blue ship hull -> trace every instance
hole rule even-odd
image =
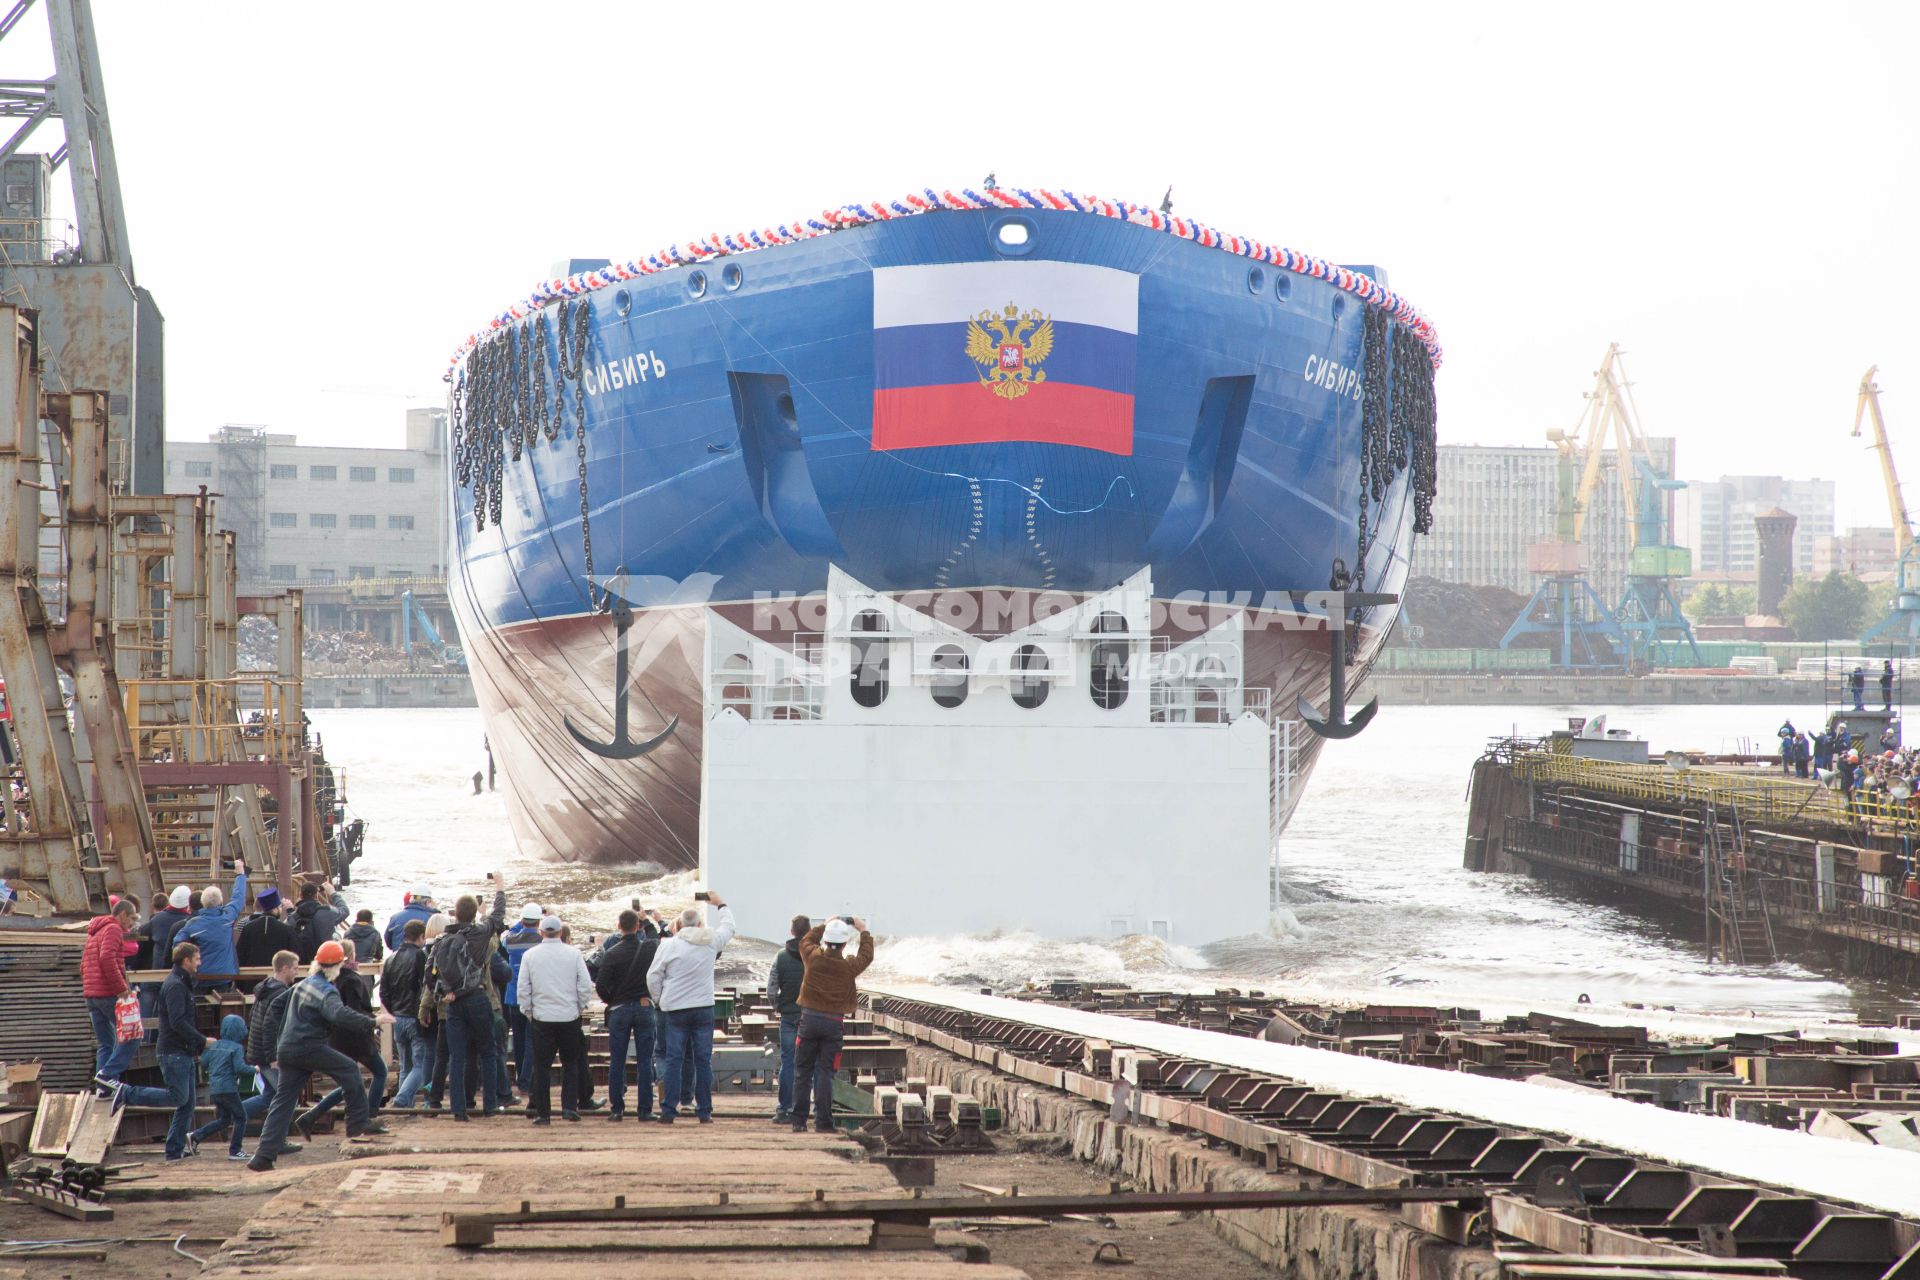
[[[744,619],[756,600],[823,595],[832,565],[878,592],[1098,593],[1149,570],[1156,596],[1272,617],[1290,610],[1280,593],[1342,586],[1398,594],[1408,571],[1419,466],[1382,457],[1365,477],[1368,306],[1336,286],[1118,221],[1037,210],[1017,215],[1029,235],[1015,255],[999,234],[1010,215],[990,210],[901,219],[638,279],[538,315],[492,343],[494,372],[472,361],[456,380],[453,599],[494,748],[504,758],[518,837],[530,851],[561,858],[693,866],[699,837],[702,630],[711,610]],[[1127,451],[1028,439],[876,449],[876,269],[1012,260],[1085,265],[1138,278]],[[1278,709],[1326,689],[1325,636],[1278,629],[1249,644],[1247,679],[1272,689]],[[609,584],[632,609],[631,739],[652,738],[678,719],[658,749],[627,760],[592,754],[575,739],[613,737],[615,628],[600,595]],[[1360,618],[1362,672],[1398,610],[1383,606]],[[1051,366],[1076,377],[1063,339]],[[584,354],[564,350],[573,334],[585,334]],[[509,342],[520,360],[498,373]]]

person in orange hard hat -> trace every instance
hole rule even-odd
[[[394,1020],[388,1012],[373,1018],[346,1007],[335,984],[347,955],[339,942],[330,940],[318,946],[310,975],[291,990],[276,1053],[281,1082],[263,1125],[263,1133],[248,1168],[256,1172],[271,1171],[286,1139],[298,1098],[314,1073],[329,1075],[346,1096],[348,1140],[387,1132],[386,1126],[370,1120],[368,1098],[357,1063],[329,1043],[335,1030],[370,1033],[379,1025]]]

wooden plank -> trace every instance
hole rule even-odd
[[[25,1182],[15,1185],[14,1194],[23,1201],[76,1221],[87,1222],[104,1222],[114,1220],[114,1210],[106,1206],[82,1201],[42,1190],[38,1184]]]

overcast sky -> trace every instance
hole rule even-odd
[[[137,274],[167,314],[169,436],[199,439],[224,422],[260,423],[316,443],[399,444],[404,408],[441,400],[444,362],[459,339],[566,256],[634,256],[669,241],[984,177],[1156,202],[1171,182],[1177,210],[1227,229],[1351,263],[1374,262],[1437,323],[1448,357],[1439,382],[1443,442],[1530,443],[1574,421],[1608,341],[1622,342],[1647,431],[1677,436],[1684,477],[1771,471],[1839,481],[1843,524],[1887,522],[1873,459],[1848,439],[1858,376],[1877,362],[1898,454],[1920,484],[1919,103],[1910,64],[1920,31],[1914,5],[1553,4],[1081,5],[1026,3],[680,7],[559,0],[508,4],[93,0]],[[50,66],[37,13],[0,47],[0,76],[44,75]]]

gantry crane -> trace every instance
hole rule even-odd
[[[1874,434],[1873,450],[1879,454],[1894,532],[1896,564],[1896,591],[1890,612],[1862,636],[1863,645],[1876,644],[1901,648],[1909,658],[1920,652],[1920,586],[1916,586],[1913,528],[1892,456],[1875,379],[1878,365],[1870,367],[1862,377],[1858,389],[1853,437],[1860,437],[1865,422],[1870,416]]]
[[[1657,472],[1641,432],[1621,367],[1618,344],[1607,351],[1579,421],[1570,433],[1551,428],[1546,434],[1559,452],[1559,500],[1555,540],[1529,547],[1529,567],[1543,579],[1500,645],[1507,649],[1522,636],[1544,634],[1555,637],[1555,666],[1571,669],[1621,669],[1631,664],[1667,665],[1684,656],[1700,662],[1690,625],[1680,610],[1670,582],[1691,572],[1687,549],[1669,545],[1667,493],[1683,485]],[[1619,607],[1610,609],[1587,578],[1586,520],[1598,490],[1609,434],[1613,441],[1625,512],[1633,535],[1626,586]]]
[[[1628,569],[1621,598],[1613,611],[1628,639],[1632,662],[1644,666],[1704,665],[1690,625],[1671,583],[1691,575],[1691,553],[1671,538],[1671,493],[1685,488],[1685,482],[1659,472],[1642,432],[1629,381],[1622,375],[1617,344],[1610,347],[1597,384],[1591,425],[1612,428],[1625,515],[1631,532]],[[1589,434],[1588,484],[1597,479],[1600,437]]]

